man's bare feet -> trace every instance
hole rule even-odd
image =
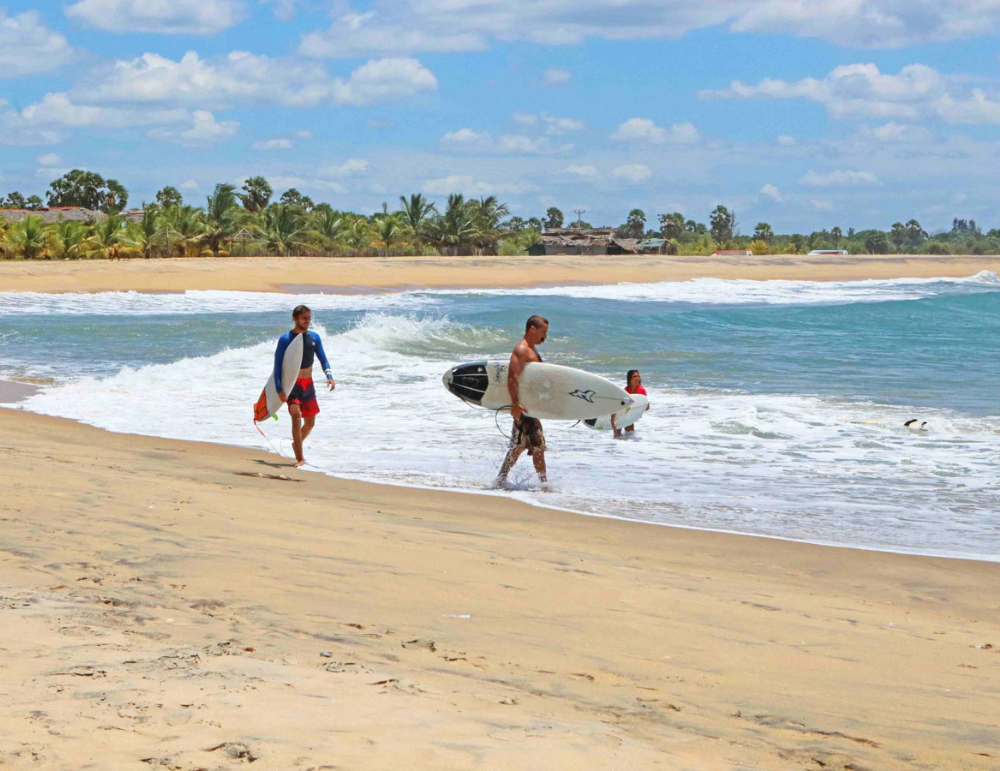
[[[303,460],[297,460],[294,465],[298,468],[306,465],[306,462]]]

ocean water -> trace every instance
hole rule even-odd
[[[313,468],[349,478],[508,495],[537,504],[603,516],[876,549],[1000,560],[1000,278],[985,272],[965,279],[826,282],[694,280],[690,282],[500,290],[421,291],[381,295],[290,295],[211,291],[164,294],[111,293],[54,295],[0,292],[0,377],[51,378],[51,385],[19,406],[37,412],[74,418],[109,430],[270,448],[252,426],[252,407],[269,373],[276,339],[288,326],[291,306],[308,303],[337,377],[337,392],[318,394],[322,411],[306,449]],[[620,441],[583,425],[546,423],[552,492],[539,490],[527,457],[514,472],[512,491],[490,490],[506,446],[510,417],[471,408],[443,390],[440,374],[454,363],[507,355],[531,313],[545,314],[552,324],[542,352],[547,361],[585,368],[623,382],[626,370],[640,368],[652,405],[631,439]],[[262,426],[273,445],[290,456],[289,418]],[[927,425],[923,431],[903,427],[911,417]]]

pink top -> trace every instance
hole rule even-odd
[[[631,390],[631,387],[626,388],[626,391],[631,394],[637,394],[648,395],[644,387],[640,385],[636,389],[635,391]]]

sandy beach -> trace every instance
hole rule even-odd
[[[696,278],[841,281],[875,279],[972,276],[982,270],[1000,272],[1000,256],[861,255],[848,257],[784,255],[743,258],[644,256],[618,256],[325,258],[242,258],[58,262],[38,261],[0,262],[0,291],[75,292],[116,291],[175,292],[206,289],[308,293],[324,291],[349,292],[410,289],[420,287],[514,287],[544,284],[684,281]]]
[[[830,548],[585,517],[523,505],[501,498],[377,486],[293,471],[272,455],[235,448],[114,434],[63,420],[0,409],[3,538],[0,542],[0,765],[11,768],[231,768],[254,761],[254,768],[576,769],[585,768],[756,769],[996,769],[1000,754],[996,700],[1000,685],[1000,565]]]

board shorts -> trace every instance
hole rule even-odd
[[[316,397],[315,389],[312,378],[298,378],[293,388],[289,394],[287,400],[289,405],[296,404],[301,405],[301,415],[304,417],[310,417],[319,414],[320,410]]]
[[[541,422],[537,419],[526,416],[522,416],[520,420],[514,420],[511,435],[510,444],[511,448],[526,448],[531,454],[535,451],[544,452],[546,448],[544,433],[542,427]]]

